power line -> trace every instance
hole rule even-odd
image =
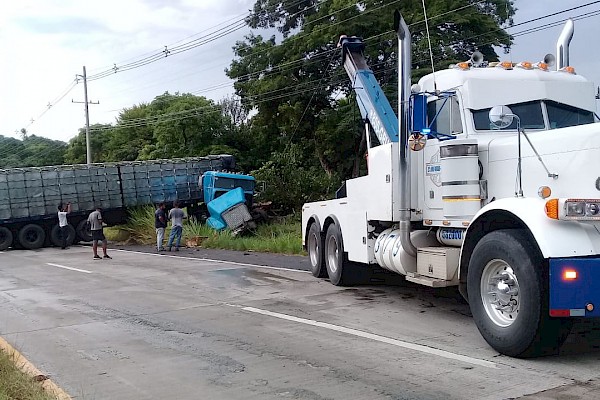
[[[132,62],[117,66],[116,62],[111,68],[90,76],[88,80],[91,81],[104,78],[119,72],[122,72],[141,67],[157,61],[163,58],[185,52],[212,42],[239,30],[246,26],[245,19],[253,13],[242,14],[243,18],[232,18],[234,21],[205,35],[183,43],[178,45],[164,46],[164,49],[155,51],[143,58]],[[300,4],[303,0],[299,0],[294,5]],[[323,4],[317,2],[313,7],[319,4]]]
[[[267,94],[279,92],[284,91],[288,91],[288,96],[289,94],[290,87],[283,88],[277,89],[271,92],[264,93],[260,95],[248,97],[244,100],[253,102],[257,100],[259,96]],[[156,119],[161,117],[154,117],[146,119],[138,119],[143,123],[152,123]],[[195,109],[187,110],[182,112],[174,113],[174,116],[188,113],[198,111]],[[545,26],[534,28],[530,28],[538,30],[545,29],[552,26],[548,25],[549,26]],[[519,32],[514,35],[522,35],[527,33],[527,31]],[[476,37],[478,35],[463,39],[464,40],[468,40]],[[545,17],[540,17],[532,20],[533,22]],[[521,25],[532,21],[526,21],[518,25]],[[135,124],[137,121],[135,122],[129,122],[130,124],[133,123]],[[329,53],[329,50],[324,53]],[[273,100],[272,98],[267,101]],[[140,125],[131,125],[134,126],[138,126]],[[119,127],[123,127],[121,124]],[[330,51],[335,51],[334,49]],[[383,34],[382,35],[386,34],[387,32]],[[164,114],[162,117],[164,118]],[[292,94],[298,94],[297,93]]]
[[[77,80],[75,78],[64,91],[60,94],[53,100],[49,101],[45,108],[36,118],[32,118],[29,123],[24,128],[27,129],[46,114],[51,108],[55,106],[70,93],[77,84]]]
[[[514,26],[524,25],[523,24],[534,22],[541,19],[556,15],[593,4],[600,3],[600,1],[596,1],[590,3],[558,12],[550,14],[520,23]],[[532,28],[519,32],[512,34],[515,36],[521,36],[530,33],[536,32],[540,30],[547,29],[561,23],[563,21],[558,21],[560,22],[556,22]],[[600,10],[591,13],[585,14],[574,17],[574,19],[582,19],[587,18],[598,15]],[[306,60],[297,60],[288,62],[290,68],[293,63],[304,62]],[[70,90],[72,90],[71,86],[63,95],[58,98],[58,101],[66,96]],[[448,11],[446,13],[439,15],[434,16],[428,19],[433,19],[449,13]],[[327,54],[336,50],[333,49],[320,54],[319,55]],[[106,129],[111,129],[125,127],[120,125]],[[288,91],[288,96],[299,94],[301,92],[291,93],[291,95]],[[375,37],[382,36],[383,36],[391,32],[385,32]],[[464,39],[463,40],[473,39],[478,36],[472,36],[472,37]],[[271,98],[264,101],[272,101],[276,98]],[[421,21],[411,24],[412,25],[421,22]],[[74,87],[76,85],[76,81],[72,86]],[[459,11],[457,10],[449,11],[454,12]],[[460,9],[467,8],[465,7],[461,7]],[[374,37],[372,37],[367,40],[373,39]],[[306,90],[303,90],[302,93],[306,92]],[[43,113],[47,112],[47,108]],[[186,118],[190,118],[187,115]],[[252,101],[256,100],[250,99]],[[257,72],[253,73],[256,74]]]

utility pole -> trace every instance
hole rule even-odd
[[[99,102],[92,102],[88,101],[87,80],[86,72],[86,68],[87,67],[83,66],[83,75],[76,75],[77,80],[80,76],[83,80],[84,86],[84,101],[85,107],[86,129],[86,155],[87,165],[90,165],[92,163],[91,148],[90,138],[89,117],[89,111],[88,104],[99,104]],[[83,103],[81,102],[77,102],[72,100],[73,103]]]

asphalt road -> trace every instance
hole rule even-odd
[[[580,399],[600,398],[600,323],[588,321],[579,323],[559,355],[531,360],[512,359],[495,353],[481,338],[470,317],[469,310],[453,289],[435,290],[388,278],[383,283],[340,289],[307,273],[305,258],[230,252],[190,251],[161,255],[143,253],[144,249],[112,250],[113,260],[92,261],[90,247],[74,247],[67,250],[52,249],[0,252],[0,334],[75,398],[88,399],[394,399]]]

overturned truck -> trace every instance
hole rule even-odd
[[[103,220],[109,225],[125,223],[127,215],[126,208],[176,200],[192,214],[199,209],[203,198],[202,188],[198,184],[198,178],[208,171],[233,169],[235,165],[234,157],[226,155],[177,159],[94,164],[90,165],[71,165],[40,167],[16,168],[0,170],[0,251],[13,247],[31,249],[52,245],[59,246],[62,240],[62,234],[58,226],[57,209],[59,204],[71,202],[67,244],[92,240],[86,225],[87,215],[97,207],[103,208]]]

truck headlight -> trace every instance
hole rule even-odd
[[[592,216],[596,216],[599,215],[600,211],[600,204],[598,203],[587,203],[586,206],[586,215]]]
[[[565,217],[566,219],[583,220],[600,220],[600,199],[567,199],[564,204]]]
[[[580,217],[585,216],[585,203],[583,202],[567,201],[565,204],[566,217]]]

